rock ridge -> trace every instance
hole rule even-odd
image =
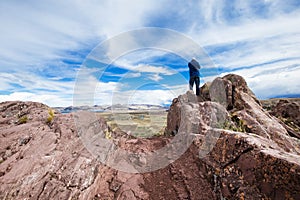
[[[299,107],[291,102],[282,102],[268,110],[264,109],[263,104],[255,96],[241,76],[231,74],[218,78],[211,83],[206,83],[201,89],[200,97],[195,96],[191,90],[174,99],[168,113],[166,136],[155,137],[147,139],[131,137],[121,132],[113,132],[102,118],[97,119],[100,128],[103,133],[109,133],[113,142],[122,148],[136,153],[151,152],[164,147],[178,134],[185,133],[194,137],[193,141],[182,156],[164,168],[144,173],[129,173],[116,170],[103,164],[87,150],[83,144],[74,122],[77,113],[62,114],[43,104],[31,102],[6,102],[0,103],[0,199],[125,199],[240,199],[299,199],[300,189],[300,143],[297,133],[298,120],[297,112],[291,112]],[[285,123],[283,119],[294,119],[293,124],[291,120]],[[93,130],[93,123],[87,125]],[[166,157],[170,155],[161,155]]]

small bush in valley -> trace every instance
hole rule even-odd
[[[51,123],[53,121],[54,117],[54,111],[51,109],[49,109],[48,112],[49,115],[46,121],[47,123]]]
[[[22,124],[27,123],[28,119],[28,117],[26,115],[21,117],[18,119],[18,124]]]

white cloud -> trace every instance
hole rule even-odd
[[[180,89],[174,90],[142,90],[130,91],[114,93],[112,97],[112,103],[115,104],[121,104],[125,105],[132,104],[148,104],[155,105],[170,104],[174,98],[186,91],[181,88]]]
[[[90,74],[89,69],[86,70],[88,71],[83,70],[78,73],[76,81],[74,88],[73,97],[73,105],[75,106],[88,105],[93,105],[101,103],[103,104],[107,104],[108,103],[104,101],[109,101],[110,97],[111,97],[112,91],[118,91],[119,87],[121,87],[122,84],[115,82],[107,82],[107,83],[99,81],[96,77]]]
[[[0,73],[0,76],[2,80],[2,84],[4,84],[3,88],[0,89],[5,90],[26,90],[30,91],[39,90],[46,90],[59,91],[64,93],[62,94],[71,94],[73,89],[73,83],[71,82],[65,82],[61,83],[61,82],[49,79],[46,77],[42,77],[36,74],[31,73],[27,72],[18,72],[16,73]],[[12,84],[17,85],[20,87],[18,88],[12,86]]]
[[[165,75],[172,75],[176,73],[175,71],[170,69],[169,67],[169,69],[166,67],[159,66],[155,66],[139,64],[140,65],[136,66],[137,67],[132,69],[139,72],[148,73],[157,73]]]
[[[273,63],[255,67],[247,69],[241,69],[233,72],[244,77],[248,84],[250,88],[255,94],[259,98],[264,99],[274,97],[279,95],[300,94],[300,89],[299,91],[300,85],[299,79],[300,71],[300,64],[294,65],[294,61],[287,60],[280,63]],[[222,76],[226,74],[221,74]]]
[[[143,75],[139,72],[135,73],[126,73],[126,78],[137,78],[142,76]]]
[[[149,80],[150,79],[157,82],[163,79],[159,74],[152,74],[149,76]]]
[[[300,27],[300,13],[295,11],[283,13],[284,9],[290,5],[284,5],[278,1],[273,1],[269,7],[270,13],[262,13],[268,17],[259,17],[255,16],[249,2],[243,2],[239,5],[234,5],[239,7],[245,11],[242,16],[239,22],[234,24],[228,23],[224,19],[217,22],[213,21],[213,14],[206,14],[211,16],[209,26],[202,30],[197,29],[197,26],[190,30],[189,35],[198,42],[207,48],[212,60],[216,63],[217,68],[230,72],[242,75],[246,80],[251,88],[259,98],[267,98],[279,95],[290,94],[300,94],[300,88],[298,83],[299,71],[297,68],[290,69],[290,66],[300,65],[299,49],[300,39],[300,32],[298,27]],[[215,76],[213,77],[204,77],[205,81],[211,81]],[[242,17],[248,16],[248,19]],[[249,69],[243,69],[244,66]],[[220,74],[221,77],[226,74]]]
[[[41,102],[47,105],[54,107],[66,107],[72,105],[71,103],[72,101],[72,97],[68,97],[68,96],[65,97],[60,94],[50,94],[40,93],[20,92],[15,92],[8,95],[0,95],[0,102],[9,101],[28,101]]]
[[[129,99],[129,104],[135,103],[140,104],[151,104],[155,105],[170,104],[170,103],[174,97],[175,98],[174,94],[171,92],[167,90],[140,90],[133,92]]]
[[[91,48],[91,40],[99,41],[104,38],[110,37],[123,31],[142,26],[144,17],[155,8],[156,4],[152,1],[144,1],[141,3],[135,0],[128,2],[117,0],[96,2],[91,0],[89,1],[73,1],[69,0],[56,2],[46,0],[42,2],[37,1],[31,2],[1,1],[0,6],[0,11],[1,15],[0,22],[1,29],[0,44],[1,42],[0,54],[1,60],[0,67],[3,67],[9,63],[13,64],[14,66],[31,64],[39,62],[45,63],[47,61],[55,59],[59,59],[66,56],[65,51]]]
[[[152,28],[147,27],[139,29],[122,33],[121,34],[107,40],[102,43],[93,50],[89,56],[89,59],[97,61],[103,63],[122,63],[124,67],[130,68],[131,67],[126,65],[135,65],[141,60],[153,57],[163,57],[169,54],[173,54],[187,61],[194,57],[209,67],[212,67],[212,63],[207,58],[206,54],[198,43],[197,43],[188,36],[174,30],[158,28]]]
[[[271,37],[262,39],[245,41],[239,43],[227,44],[228,45],[223,44],[224,47],[229,46],[234,46],[233,48],[220,53],[211,57],[217,65],[225,66],[228,69],[232,69],[241,67],[246,66],[256,65],[283,59],[292,59],[299,58],[299,51],[297,47],[300,42],[300,33],[298,34],[286,35],[282,35],[275,37]]]
[[[116,65],[121,68],[132,71],[139,73],[157,73],[167,75],[172,75],[176,73],[176,71],[175,70],[168,67],[162,66],[154,66],[146,64],[136,64],[138,65],[129,64],[128,62],[120,61],[116,61],[115,64]]]
[[[114,64],[119,67],[131,71],[123,75],[127,78],[132,78],[141,77],[143,72],[148,74],[143,76],[145,78],[149,78],[149,79],[157,82],[163,79],[164,78],[160,75],[168,76],[176,74],[177,73],[179,73],[173,69],[169,68],[171,67],[159,66],[153,66],[146,64],[140,64],[134,65],[129,63],[128,60],[123,60],[117,60]]]
[[[157,66],[152,63],[141,64],[137,61],[142,58],[163,57],[169,53],[174,53],[188,60],[192,57],[199,57],[200,64],[209,63],[206,67],[212,66],[208,60],[200,60],[205,53],[199,51],[199,46],[204,46],[208,49],[212,49],[212,59],[216,66],[243,75],[258,96],[264,97],[287,93],[300,93],[298,81],[299,69],[290,67],[299,65],[300,22],[299,4],[295,1],[239,1],[225,2],[220,0],[175,2],[166,0],[162,2],[149,0],[145,1],[134,0],[130,1],[114,0],[97,2],[93,0],[84,1],[80,0],[46,1],[0,1],[0,24],[1,28],[0,43],[0,91],[7,95],[0,95],[0,100],[38,100],[51,105],[60,104],[64,105],[72,103],[74,81],[60,81],[64,78],[75,79],[76,68],[83,61],[84,57],[97,43],[126,31],[147,26],[158,26],[164,28],[171,28],[181,32],[187,37],[175,37],[171,34],[166,37],[159,31],[153,35],[145,33],[143,38],[138,38],[129,34],[127,38],[108,45],[109,48],[98,54],[112,58],[130,47],[140,46],[141,39],[145,47],[151,46],[158,46],[162,48],[149,51],[142,49],[138,52],[130,52],[113,61],[121,67],[129,71],[125,76],[132,79],[144,76],[155,82],[161,81],[164,76],[171,76],[188,68],[182,68],[175,71],[166,66]],[[85,75],[88,81],[77,87],[91,100],[92,94],[99,103],[111,102],[113,90],[120,92],[120,83],[110,82],[106,83],[100,82],[92,74],[94,69]],[[135,93],[134,101],[143,101],[155,103],[167,101],[172,96],[166,90],[155,90],[141,92],[135,91],[129,91]],[[214,48],[223,46],[225,50],[214,53]],[[173,5],[166,10],[165,3]],[[189,40],[196,41],[195,45],[189,44]],[[213,77],[204,77],[205,82]],[[240,69],[247,65],[250,69]],[[123,76],[115,73],[109,75]],[[96,88],[93,92],[90,88]]]

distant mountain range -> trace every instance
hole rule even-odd
[[[166,110],[170,107],[168,106],[153,105],[145,104],[134,104],[126,105],[116,104],[114,105],[104,105],[84,106],[79,106],[59,107],[55,107],[53,108],[63,113],[69,113],[78,111],[82,111],[101,112],[120,111],[120,112],[125,111],[131,111],[150,110],[154,110],[152,111],[159,110]]]
[[[104,105],[84,106],[78,106],[58,107],[54,107],[54,109],[55,109],[62,113],[69,113],[78,111],[82,111],[101,112],[105,112],[116,111],[120,112],[125,111],[123,112],[130,111],[149,110],[154,110],[152,111],[159,110],[168,110],[170,105],[162,105],[164,106],[159,105],[141,104],[132,104],[126,105],[120,104],[117,104],[113,105]],[[270,100],[274,99],[291,98],[300,98],[300,94],[292,94],[290,95],[281,95],[275,96],[269,99]],[[260,100],[264,102],[269,100]]]
[[[274,96],[271,98],[300,98],[300,94],[286,94],[284,95],[280,95]]]

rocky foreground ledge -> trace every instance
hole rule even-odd
[[[44,104],[29,102],[5,102],[0,104],[0,199],[154,199],[299,199],[300,193],[300,143],[297,117],[291,117],[299,107],[297,103],[293,105],[292,113],[281,111],[279,103],[268,111],[264,109],[251,91],[242,77],[235,75],[227,75],[204,85],[198,98],[190,91],[174,99],[169,111],[165,136],[148,139],[133,138],[122,133],[112,132],[103,119],[99,119],[100,128],[111,135],[114,142],[121,147],[136,152],[154,151],[161,148],[172,140],[174,136],[166,136],[186,132],[193,135],[194,140],[187,150],[179,159],[162,169],[147,173],[129,173],[118,171],[102,164],[86,150],[78,134],[73,118],[75,114],[59,114]],[[289,102],[281,102],[282,105],[288,106]],[[209,154],[200,154],[205,151]]]

